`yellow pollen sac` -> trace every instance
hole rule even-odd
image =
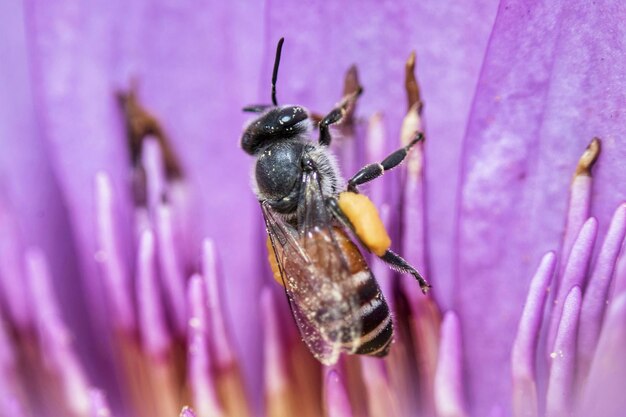
[[[344,192],[339,195],[338,203],[340,208],[352,224],[358,237],[367,247],[371,251],[378,256],[382,256],[389,248],[391,244],[391,240],[380,217],[376,208],[370,199],[363,195],[350,192]]]
[[[268,252],[268,260],[271,267],[274,279],[283,287],[283,281],[278,264],[276,256],[273,249],[269,235],[266,241],[266,245]]]

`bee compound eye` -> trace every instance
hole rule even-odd
[[[306,111],[302,107],[298,106],[289,106],[281,109],[277,115],[276,120],[280,126],[287,128],[293,126],[302,121],[308,118]]]

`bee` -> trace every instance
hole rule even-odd
[[[314,356],[325,365],[334,364],[341,353],[356,354],[384,357],[389,351],[393,336],[393,324],[389,307],[376,280],[357,246],[349,236],[349,231],[361,245],[397,271],[414,275],[425,294],[431,287],[417,270],[390,249],[391,241],[373,203],[358,191],[359,186],[372,180],[400,164],[414,145],[424,138],[419,131],[408,145],[395,151],[381,162],[366,165],[345,183],[342,179],[334,156],[328,148],[332,140],[330,126],[339,122],[361,92],[361,88],[347,96],[316,125],[311,120],[310,114],[304,107],[296,105],[277,105],[276,83],[284,37],[277,45],[272,78],[272,105],[250,105],[243,110],[260,114],[246,128],[241,138],[241,149],[256,158],[253,179],[253,188],[261,207],[268,235],[269,258],[275,278],[283,286],[293,315],[303,339]],[[320,133],[316,142],[311,139],[315,127]]]

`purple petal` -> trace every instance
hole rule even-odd
[[[582,395],[581,405],[578,416],[616,417],[623,416],[626,409],[626,397],[623,389],[626,378],[626,361],[624,361],[624,346],[626,346],[626,294],[622,294],[613,300],[607,312],[605,322],[591,366],[587,382]]]
[[[595,264],[593,273],[585,291],[581,313],[578,346],[579,365],[578,372],[580,377],[586,377],[600,333],[605,309],[609,299],[609,290],[614,272],[617,259],[626,234],[626,204],[621,204],[615,213]]]
[[[447,312],[444,317],[441,327],[440,348],[439,352],[437,369],[435,377],[435,387],[434,392],[437,415],[441,417],[463,417],[468,415],[466,409],[463,388],[463,373],[462,356],[463,348],[461,338],[461,331],[459,319],[454,312]]]
[[[16,327],[26,330],[29,326],[29,322],[31,321],[29,303],[25,281],[23,277],[24,273],[21,261],[22,245],[19,237],[15,220],[0,197],[0,229],[3,231],[0,234],[0,300],[8,317]]]
[[[576,286],[569,293],[565,301],[554,345],[554,350],[549,354],[552,359],[546,397],[546,417],[563,417],[570,416],[575,399],[575,378],[577,354],[576,346],[578,330],[578,323],[582,300],[581,289]]]
[[[2,379],[8,371],[12,369],[15,365],[15,358],[13,350],[12,341],[7,333],[6,324],[7,324],[2,316],[0,316],[0,379]]]
[[[457,252],[459,256],[457,283],[455,287],[459,302],[457,310],[465,332],[466,357],[472,409],[476,415],[487,415],[494,407],[509,409],[510,385],[506,383],[510,347],[532,267],[532,260],[558,246],[563,228],[568,183],[577,160],[590,139],[596,135],[603,140],[603,151],[594,174],[594,201],[591,214],[596,215],[603,231],[615,205],[626,197],[626,191],[614,180],[625,175],[626,150],[619,138],[626,136],[626,126],[619,116],[626,102],[626,88],[620,56],[626,48],[621,30],[626,10],[622,3],[609,2],[591,3],[582,1],[541,3],[516,0],[506,0],[501,3],[478,85],[464,145],[463,172]],[[494,341],[486,346],[484,340]]]
[[[88,7],[84,5],[73,6],[64,2],[52,3],[37,0],[25,4],[25,19],[29,51],[32,58],[30,72],[34,81],[33,92],[41,119],[39,125],[46,142],[46,148],[72,223],[72,234],[75,239],[78,257],[86,286],[90,312],[103,322],[107,319],[102,290],[94,258],[96,251],[95,214],[94,200],[90,196],[94,195],[94,178],[99,171],[105,170],[111,178],[122,222],[129,220],[129,193],[119,192],[119,187],[126,184],[128,165],[121,119],[114,94],[115,88],[110,77],[112,42],[115,26],[123,24],[110,4],[100,3]],[[123,222],[118,231],[122,254],[129,253],[130,230]]]
[[[71,233],[68,222],[68,214],[62,198],[56,178],[50,164],[41,126],[41,115],[36,112],[38,103],[33,99],[32,72],[32,57],[29,50],[23,2],[3,2],[0,6],[2,21],[0,28],[0,53],[3,63],[0,67],[0,147],[0,228],[0,247],[8,241],[13,241],[11,250],[15,251],[10,257],[12,263],[19,265],[21,257],[21,242],[42,248],[49,256],[51,272],[56,277],[55,284],[61,291],[63,301],[78,300],[62,303],[72,325],[84,330],[88,325],[82,313],[84,306],[79,300],[83,297],[76,283],[78,279],[75,262],[76,256],[70,237]],[[24,292],[19,283],[24,283],[22,265],[18,271],[13,268],[10,276],[4,276],[8,271],[2,269],[10,266],[2,259],[5,248],[0,248],[0,281],[5,278],[13,281],[10,295],[12,316],[18,325],[25,326],[27,317],[19,305],[23,300]],[[5,222],[6,210],[13,212],[14,230],[8,230]]]
[[[543,257],[537,270],[531,282],[526,301],[519,323],[516,337],[512,349],[511,362],[513,381],[513,412],[515,416],[525,416],[530,417],[539,415],[535,369],[537,356],[537,347],[542,321],[545,303],[556,264],[556,258],[554,252],[549,252]]]
[[[165,320],[161,294],[159,290],[158,277],[156,267],[156,257],[155,238],[151,231],[147,230],[141,235],[137,256],[137,266],[136,289],[138,309],[138,318],[143,350],[157,360],[164,360],[169,352],[172,341]]]
[[[12,409],[21,405],[16,395],[16,390],[19,385],[15,380],[16,372],[16,359],[14,349],[12,345],[12,339],[7,333],[6,324],[3,317],[0,315],[0,409],[5,410],[14,410]],[[17,413],[14,415],[23,415]]]
[[[326,415],[329,417],[350,417],[353,415],[351,406],[345,386],[337,371],[333,369],[329,369],[326,374],[324,386],[324,394]]]

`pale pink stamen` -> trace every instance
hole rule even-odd
[[[441,331],[438,361],[434,384],[434,388],[435,406],[439,417],[464,417],[468,416],[466,408],[463,390],[462,347],[460,323],[458,318],[454,312],[450,311],[445,314],[441,327]]]
[[[546,400],[546,417],[565,417],[570,415],[574,405],[576,361],[576,343],[578,331],[578,324],[582,299],[580,287],[574,286],[566,298],[560,319],[553,349],[550,353],[551,363]]]
[[[218,400],[214,380],[212,376],[211,358],[209,353],[206,299],[203,278],[196,274],[188,281],[187,302],[189,309],[188,332],[188,377],[192,393],[194,407],[199,417],[220,417],[223,412]]]
[[[96,175],[95,181],[96,197],[96,228],[98,249],[96,253],[96,260],[101,266],[104,286],[107,293],[107,297],[112,313],[112,321],[115,327],[130,333],[135,329],[135,320],[132,302],[129,289],[130,285],[129,271],[127,269],[128,261],[122,256],[117,228],[112,186],[109,176],[105,173],[101,172]]]
[[[155,240],[152,231],[147,230],[141,235],[137,258],[137,275],[136,280],[138,303],[138,318],[142,343],[144,351],[155,359],[163,360],[167,355],[171,347],[172,340],[167,327],[158,280],[156,265]]]
[[[585,290],[581,313],[578,346],[579,372],[582,379],[588,371],[600,333],[605,309],[609,299],[609,292],[618,256],[626,235],[626,204],[622,204],[616,210],[601,248],[590,280]]]
[[[42,350],[46,365],[60,379],[66,403],[71,410],[79,414],[86,414],[89,409],[89,389],[85,373],[72,345],[72,336],[62,318],[60,312],[52,286],[52,282],[46,260],[42,252],[34,247],[26,252],[25,257],[30,287],[35,308],[34,312]]]
[[[548,295],[549,286],[555,270],[556,260],[555,254],[551,252],[544,255],[536,272],[531,282],[526,301],[520,320],[516,337],[513,346],[511,359],[513,382],[513,412],[516,417],[529,417],[538,416],[539,410],[535,370],[538,339],[541,326],[545,303]]]

